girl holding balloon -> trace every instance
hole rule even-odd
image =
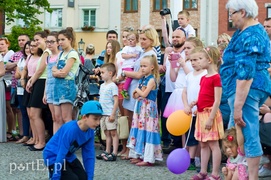
[[[200,180],[205,179],[216,180],[220,180],[219,170],[221,159],[221,151],[219,145],[219,139],[222,139],[224,135],[223,123],[221,114],[219,110],[219,106],[221,98],[222,90],[220,76],[217,72],[217,64],[220,58],[219,50],[215,47],[210,46],[206,48],[196,48],[190,53],[195,55],[195,59],[198,59],[199,64],[202,68],[207,70],[207,75],[203,76],[200,81],[200,89],[198,98],[197,102],[193,102],[192,104],[197,106],[197,117],[195,127],[195,132],[194,137],[200,142],[201,150],[201,168],[200,172],[192,177],[193,180]],[[212,163],[213,167],[211,176],[207,178],[207,168],[209,159],[212,152]]]

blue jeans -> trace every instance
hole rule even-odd
[[[246,126],[242,128],[242,130],[244,137],[244,144],[245,156],[249,158],[257,157],[262,155],[263,151],[260,143],[259,130],[259,107],[264,103],[268,96],[268,94],[262,91],[253,89],[250,89],[242,110],[242,117],[244,121],[246,124]],[[231,111],[229,126],[229,128],[233,127],[234,125],[234,121],[233,117],[234,109],[235,93],[228,98],[228,100]]]
[[[23,132],[23,136],[29,136],[30,129],[30,125],[29,118],[28,116],[26,107],[25,106],[24,107],[22,103],[23,95],[18,95],[18,98],[20,109],[22,116],[22,120]]]

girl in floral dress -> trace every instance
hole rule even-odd
[[[156,101],[158,88],[159,74],[158,65],[155,55],[146,56],[141,60],[140,64],[141,70],[144,75],[144,77],[140,79],[138,87],[134,90],[133,94],[133,98],[137,99],[135,107],[131,130],[128,141],[127,146],[130,150],[129,155],[132,164],[136,164],[138,166],[152,166],[156,160],[162,161],[162,151],[160,143],[160,128],[158,122],[158,113]]]

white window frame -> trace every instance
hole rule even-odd
[[[62,28],[63,26],[63,7],[51,7],[52,11],[52,13],[50,13],[46,11],[45,14],[45,19],[44,23],[45,21],[44,26],[47,28]],[[52,15],[57,11],[61,10],[61,14],[57,14],[57,17],[55,19],[55,25],[54,23],[53,25],[54,21],[53,23],[54,20],[51,18],[53,18]],[[61,25],[59,25],[59,20],[61,17]]]
[[[87,6],[79,5],[79,13],[80,11],[79,22],[78,20],[79,24],[78,23],[79,27],[80,28],[84,26],[84,10],[95,10],[95,28],[96,30],[99,25],[99,22],[97,21],[98,19],[98,14],[99,6]]]

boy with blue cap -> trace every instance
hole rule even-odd
[[[47,144],[43,152],[43,157],[45,165],[48,167],[50,179],[86,179],[91,180],[94,176],[95,154],[94,140],[95,136],[94,134],[94,130],[100,123],[100,119],[103,112],[102,108],[99,102],[95,101],[87,101],[83,106],[81,110],[82,119],[78,121],[71,121],[64,124],[56,133],[50,140]],[[82,157],[85,169],[83,167],[81,163],[74,153],[80,148],[82,148]]]

